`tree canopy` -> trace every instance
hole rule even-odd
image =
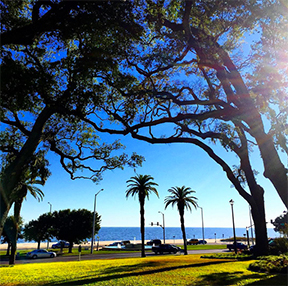
[[[103,88],[96,79],[103,74],[108,75],[113,80],[122,72],[120,64],[125,57],[124,51],[129,50],[131,40],[137,38],[142,29],[135,22],[131,3],[119,1],[115,2],[99,1],[40,1],[21,0],[17,1],[1,1],[1,7],[4,15],[1,21],[1,75],[1,142],[2,162],[0,193],[1,211],[0,234],[9,210],[18,194],[18,188],[26,179],[25,174],[30,173],[36,178],[43,179],[47,173],[43,174],[41,170],[46,171],[48,166],[47,153],[52,151],[58,155],[61,165],[70,175],[72,179],[81,178],[88,178],[96,182],[101,179],[101,175],[105,170],[122,168],[126,165],[134,167],[141,164],[143,158],[134,153],[130,156],[122,152],[123,146],[118,140],[111,143],[101,141],[97,124],[101,125],[103,109]],[[123,84],[129,83],[129,76]],[[92,127],[91,120],[95,123]]]
[[[122,167],[126,164],[133,166],[140,164],[143,158],[135,154],[130,157],[117,151],[123,147],[119,141],[113,143],[101,142],[100,133],[130,135],[134,138],[155,144],[176,142],[194,144],[207,153],[223,170],[239,194],[250,204],[255,225],[257,245],[262,245],[262,254],[267,253],[268,249],[263,187],[257,182],[251,154],[253,150],[259,151],[265,177],[271,182],[286,208],[288,204],[287,170],[281,160],[280,151],[287,156],[288,114],[287,41],[288,25],[287,8],[282,1],[230,0],[202,1],[165,1],[151,0],[134,2],[126,1],[38,1],[20,0],[0,2],[4,12],[2,34],[2,87],[1,122],[7,127],[1,134],[1,151],[5,153],[1,181],[1,220],[6,217],[16,191],[17,184],[23,180],[23,169],[29,169],[38,160],[51,151],[59,155],[61,164],[73,179],[83,177],[98,180],[104,170]],[[220,145],[236,157],[233,167],[216,153],[214,145]],[[101,165],[91,164],[91,159],[101,160]],[[118,155],[111,155],[114,149]]]
[[[24,236],[25,240],[30,241],[36,241],[38,244],[38,249],[40,249],[40,243],[47,240],[50,241],[54,234],[53,231],[53,222],[52,215],[50,214],[42,214],[36,220],[32,220],[26,224],[25,224],[23,232],[24,232]]]
[[[278,232],[282,234],[287,237],[288,237],[288,215],[286,211],[284,213],[276,218],[275,218],[274,222],[272,219],[271,222],[274,227],[274,231]]]
[[[72,252],[72,248],[74,243],[78,244],[83,241],[87,239],[92,237],[93,216],[93,212],[89,211],[85,209],[74,210],[66,209],[67,210],[56,211],[52,213],[53,219],[53,234],[57,239],[61,240],[65,240],[69,242],[69,252]],[[101,217],[96,212],[95,219],[95,234],[97,234],[100,228]]]
[[[288,206],[287,170],[278,151],[283,151],[284,159],[287,154],[287,114],[288,110],[287,91],[288,82],[287,73],[287,36],[288,26],[287,11],[281,1],[210,1],[175,1],[145,1],[136,10],[139,21],[147,31],[141,38],[141,44],[137,43],[138,53],[127,55],[127,71],[136,78],[133,85],[124,88],[106,78],[107,90],[106,111],[108,120],[111,116],[121,125],[117,128],[110,127],[110,132],[117,134],[131,134],[133,138],[156,144],[177,142],[194,144],[207,153],[222,169],[240,195],[250,204],[255,227],[257,244],[261,246],[261,254],[268,253],[268,248],[263,187],[259,185],[256,178],[257,170],[253,169],[252,151],[258,149],[264,170],[263,176],[270,180],[285,206]],[[232,166],[216,153],[214,146],[220,146],[237,158]]]

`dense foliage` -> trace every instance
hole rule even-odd
[[[134,167],[141,164],[143,158],[135,154],[129,156],[121,151],[124,146],[118,141],[103,142],[99,134],[103,109],[103,88],[96,79],[103,74],[108,75],[113,81],[121,72],[121,63],[125,57],[124,51],[129,50],[130,42],[138,37],[141,27],[135,23],[131,3],[119,1],[115,2],[99,1],[38,1],[26,0],[12,1],[2,0],[1,5],[2,16],[1,21],[1,116],[1,176],[0,195],[1,209],[0,234],[11,206],[20,195],[19,190],[27,179],[27,174],[40,181],[46,180],[48,164],[47,153],[52,151],[58,155],[60,163],[72,178],[88,178],[96,182],[101,179],[101,174],[106,170],[123,167],[127,165]],[[122,84],[130,81],[128,77]]]
[[[53,218],[51,214],[44,214],[39,216],[37,220],[32,220],[26,224],[25,223],[24,230],[24,236],[25,240],[30,241],[36,241],[38,244],[38,249],[40,249],[40,242],[48,240],[49,242],[53,236]]]
[[[64,240],[69,242],[69,252],[72,252],[72,248],[74,243],[78,244],[83,241],[87,239],[92,237],[93,216],[93,212],[89,211],[85,209],[73,210],[67,209],[65,210],[56,211],[52,213],[53,221],[53,235],[59,240]],[[97,234],[100,228],[101,217],[96,213],[95,216],[95,234]]]
[[[281,255],[279,256],[270,256],[260,257],[260,259],[255,262],[254,262],[249,265],[249,269],[255,271],[270,273],[288,273],[288,256],[286,255]]]
[[[271,222],[274,227],[274,231],[278,232],[285,236],[286,237],[288,237],[288,215],[286,211],[281,215],[276,218],[275,218],[274,222],[272,219]]]
[[[24,219],[20,218],[17,227],[16,226],[15,218],[13,216],[9,216],[6,220],[4,225],[4,229],[1,238],[1,243],[7,243],[7,251],[6,256],[10,255],[10,250],[12,246],[16,244],[17,239],[22,238],[23,238],[23,232],[22,234],[23,228],[23,220]],[[13,240],[14,238],[14,242]]]
[[[24,228],[24,236],[27,241],[34,241],[38,242],[38,250],[40,247],[40,242],[48,240],[49,242],[54,236],[59,240],[64,240],[69,242],[69,252],[71,252],[74,243],[78,244],[83,241],[87,239],[92,237],[93,217],[94,213],[89,211],[85,209],[73,210],[67,209],[65,210],[55,211],[51,214],[44,214],[40,216],[37,220],[33,220],[26,224]],[[100,228],[101,217],[96,213],[95,214],[95,234],[97,234]]]

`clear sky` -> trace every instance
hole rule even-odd
[[[196,146],[189,144],[154,145],[132,139],[127,136],[122,138],[127,147],[124,151],[128,153],[134,151],[144,156],[146,161],[135,171],[139,174],[148,174],[154,177],[154,181],[159,184],[158,190],[160,198],[158,199],[154,194],[150,195],[150,200],[145,202],[145,211],[146,227],[152,222],[162,222],[162,216],[158,211],[164,212],[166,227],[180,227],[179,215],[177,209],[170,206],[164,211],[164,199],[168,194],[168,189],[174,186],[187,186],[196,191],[195,195],[198,199],[198,204],[204,209],[204,223],[206,227],[232,227],[231,208],[229,202],[230,198],[235,201],[234,205],[235,223],[236,227],[245,227],[250,225],[249,216],[249,208],[246,202],[231,185],[221,167],[211,160],[206,153]],[[62,168],[56,155],[50,154],[49,158],[51,164],[50,169],[52,174],[43,189],[45,196],[43,201],[38,202],[29,194],[23,204],[23,208],[21,213],[25,223],[33,219],[37,219],[39,215],[50,211],[49,201],[52,205],[52,211],[56,210],[85,208],[92,211],[94,207],[94,196],[101,188],[105,189],[97,197],[97,211],[102,217],[101,226],[119,226],[136,227],[140,225],[139,203],[137,199],[132,198],[126,199],[125,192],[127,186],[126,181],[135,174],[133,169],[128,167],[123,170],[106,171],[103,176],[103,180],[97,185],[87,180],[78,180],[72,181]],[[266,221],[268,222],[281,214],[285,208],[274,188],[262,175],[260,156],[254,151],[253,158],[253,167],[259,171],[258,182],[265,188]],[[201,227],[201,211],[193,209],[192,213],[186,211],[185,218],[185,227]],[[226,158],[230,165],[237,164],[235,155],[227,152],[218,147],[218,154]],[[269,222],[267,227],[273,227]],[[104,135],[106,139],[111,137]]]

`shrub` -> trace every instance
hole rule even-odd
[[[214,254],[209,254],[201,256],[201,258],[218,259],[231,259],[244,260],[248,260],[252,258],[252,256],[251,254],[247,254],[239,253],[237,255],[233,253],[212,253]]]
[[[276,273],[288,273],[288,256],[286,255],[274,256],[270,255],[272,256],[259,257],[259,260],[249,265],[249,270],[261,272]]]
[[[270,244],[270,250],[271,254],[277,255],[282,254],[288,253],[288,239],[283,237],[281,238],[277,238],[273,239],[273,243]]]

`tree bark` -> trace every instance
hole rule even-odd
[[[187,243],[186,234],[184,220],[184,210],[179,210],[180,220],[182,234],[184,247],[184,255],[188,255],[187,248]]]
[[[268,244],[266,219],[265,214],[263,190],[261,191],[262,188],[259,186],[260,189],[256,198],[257,202],[257,206],[255,208],[254,204],[252,204],[251,210],[254,223],[255,234],[256,238],[256,242],[254,255],[257,256],[267,255],[269,251]]]
[[[144,199],[141,198],[140,201],[140,217],[141,235],[141,257],[146,257],[145,250],[145,214],[144,203],[145,203]]]
[[[15,241],[11,243],[11,253],[9,257],[9,265],[14,265],[15,263],[15,259],[17,247],[17,241],[16,243]]]

